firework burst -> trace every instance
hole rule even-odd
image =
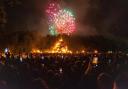
[[[64,10],[60,10],[55,17],[54,21],[56,28],[56,29],[59,35],[60,34],[68,34],[68,35],[74,32],[76,28],[75,23],[75,19],[73,14],[70,10],[66,9],[62,9]]]
[[[75,16],[73,14],[71,10],[67,9],[65,9],[61,8],[59,4],[54,2],[55,3],[50,3],[47,8],[46,11],[46,12],[48,19],[49,30],[51,35],[64,34],[70,35],[71,34],[75,31],[76,27],[75,22]]]

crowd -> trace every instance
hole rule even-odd
[[[113,55],[107,55],[101,54],[103,55],[98,55],[98,61],[96,64],[92,62],[94,60],[92,60],[94,56],[92,55],[85,55],[81,54],[77,55],[72,55],[52,54],[29,54],[26,58],[19,56],[10,55],[6,55],[6,57],[0,57],[0,89],[127,89],[128,85],[128,72],[127,74],[128,68],[128,58],[127,56]]]

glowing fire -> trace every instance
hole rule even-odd
[[[42,53],[42,51],[38,49],[32,49],[31,53]]]
[[[93,57],[92,63],[94,64],[98,64],[98,57]]]
[[[62,38],[60,38],[51,49],[51,50],[46,51],[49,53],[66,53],[64,54],[68,53],[72,53],[73,52],[69,50],[67,46],[67,44],[66,46]]]

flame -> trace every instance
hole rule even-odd
[[[31,53],[42,53],[42,51],[38,49],[32,49]]]
[[[72,53],[72,51],[68,49],[68,48],[67,44],[66,46],[62,38],[60,38],[51,49],[52,50],[48,50],[45,52],[50,53],[62,53],[67,54],[68,53]]]

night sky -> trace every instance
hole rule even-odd
[[[61,3],[66,7],[67,7],[71,8],[74,12],[76,16],[77,32],[74,34],[77,35],[87,36],[92,35],[101,35],[112,38],[119,38],[128,41],[128,0],[62,0]],[[45,7],[48,1],[49,0],[0,0],[0,32],[12,33],[16,32],[27,31],[41,31],[39,32],[43,35],[47,35],[48,33],[48,28],[47,21],[46,17],[44,13],[45,11]]]

